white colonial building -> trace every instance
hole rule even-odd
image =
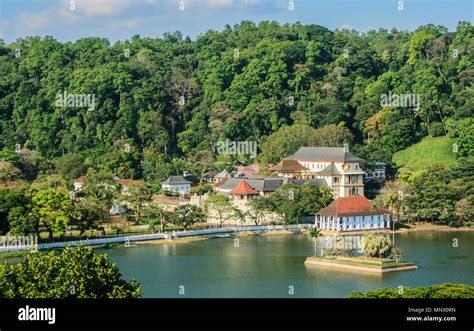
[[[380,208],[375,208],[369,200],[362,196],[357,197],[351,197],[339,198],[334,201],[328,206],[319,210],[316,214],[315,225],[318,229],[329,230],[340,232],[345,231],[351,231],[377,229],[383,229],[390,228],[391,215],[388,210]]]
[[[162,189],[173,191],[180,194],[189,193],[191,189],[191,184],[193,184],[182,176],[171,176],[166,180],[162,182],[161,181],[161,185]]]
[[[348,151],[348,147],[301,147],[298,151],[286,158],[281,162],[270,170],[277,172],[280,177],[308,179],[322,179],[331,190],[335,198],[341,197],[364,196],[364,185],[363,180],[364,172],[360,165],[365,161]],[[296,160],[299,166],[294,163]],[[292,161],[293,163],[287,162]]]

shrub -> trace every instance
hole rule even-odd
[[[383,288],[366,292],[355,292],[351,293],[346,297],[351,298],[420,298],[424,299],[435,298],[452,298],[456,299],[463,298],[474,298],[474,286],[463,284],[455,284],[443,283],[445,284],[431,285],[433,286],[411,288],[407,287],[403,287],[392,289]]]
[[[442,123],[437,122],[430,124],[430,135],[433,137],[437,137],[445,135],[444,127],[443,127]]]
[[[106,254],[100,255],[94,253],[92,249],[80,246],[76,249],[66,248],[59,253],[53,251],[46,254],[38,253],[29,253],[19,264],[5,264],[0,267],[0,298],[94,298],[98,299],[105,298],[140,298],[140,289],[135,280],[129,281],[123,280],[116,264],[110,264]]]
[[[391,251],[391,242],[389,238],[384,236],[372,233],[368,233],[363,239],[362,243],[363,247],[364,255],[368,257],[386,257],[390,255]]]

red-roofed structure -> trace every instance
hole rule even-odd
[[[77,191],[81,189],[87,178],[85,177],[87,176],[81,176],[77,178],[76,178],[73,183],[74,187],[74,190]]]
[[[77,181],[77,183],[81,183],[85,182],[86,178],[85,176],[81,176],[77,178],[74,180],[75,184]]]
[[[388,210],[380,208],[375,208],[370,201],[366,197],[362,196],[357,196],[355,197],[347,197],[339,198],[334,201],[328,206],[322,209],[317,212],[318,215],[339,216],[358,215],[362,215],[384,213],[390,213]]]
[[[382,208],[377,208],[373,206],[370,200],[363,196],[355,196],[353,197],[347,197],[339,198],[334,201],[328,206],[316,212],[316,220],[315,225],[319,228],[327,230],[343,231],[390,228],[390,211]]]
[[[234,189],[229,192],[230,195],[237,195],[242,197],[244,196],[259,195],[259,193],[252,188],[250,186],[246,181],[246,180],[242,179],[239,183]]]
[[[142,183],[143,182],[139,180],[127,179],[117,179],[116,182],[125,187],[136,184]]]

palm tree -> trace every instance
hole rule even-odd
[[[313,238],[314,238],[315,246],[315,257],[317,254],[317,247],[318,239],[320,235],[321,231],[321,229],[319,229],[315,226],[308,228],[308,235]]]

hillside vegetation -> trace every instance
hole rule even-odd
[[[186,169],[196,175],[203,169],[194,169],[200,159],[211,162],[218,156],[213,147],[220,141],[256,142],[261,164],[273,163],[302,144],[337,145],[348,143],[357,155],[366,159],[390,162],[393,154],[419,141],[423,136],[442,136],[449,120],[456,128],[458,122],[472,116],[474,90],[472,84],[474,44],[474,28],[470,22],[459,22],[455,32],[434,24],[422,25],[414,31],[378,29],[363,33],[345,29],[331,30],[315,24],[260,22],[245,21],[233,26],[227,25],[220,31],[209,31],[192,40],[179,32],[167,33],[161,38],[142,38],[137,35],[128,40],[112,43],[104,38],[87,37],[71,42],[61,42],[50,36],[21,38],[7,45],[0,38],[0,149],[35,151],[49,160],[69,153],[80,154],[88,165],[125,178],[141,178],[157,182]],[[470,145],[460,144],[461,153],[471,153]],[[314,137],[309,141],[296,133],[308,132]],[[410,103],[397,101],[403,96],[409,96]],[[244,156],[248,162],[256,162],[251,155]],[[329,139],[324,139],[326,131],[334,135]],[[324,129],[315,133],[310,129]]]
[[[438,137],[434,138],[430,137],[426,137],[419,142],[393,154],[393,160],[396,166],[403,168],[400,170],[413,171],[417,171],[426,169],[431,166],[440,165],[450,167],[454,166],[456,163],[455,153],[453,151],[454,145],[456,140],[448,137]]]

